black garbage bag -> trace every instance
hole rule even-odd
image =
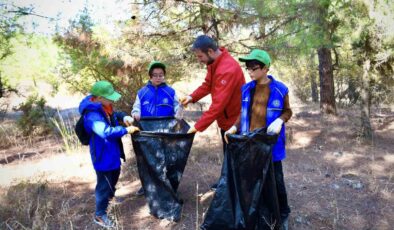
[[[150,214],[158,218],[164,218],[173,221],[178,221],[181,216],[182,207],[183,203],[177,195],[177,191],[193,142],[194,134],[186,134],[190,127],[185,121],[167,117],[158,118],[157,117],[142,119],[136,123],[142,131],[132,134],[132,142],[137,161],[138,170],[141,181],[150,210]]]
[[[213,199],[207,212],[203,223],[200,228],[204,230],[215,230],[219,229],[224,230],[244,229],[251,230],[279,229],[280,219],[278,201],[272,159],[272,147],[277,139],[277,135],[266,135],[266,129],[260,129],[248,135],[228,135],[229,143],[226,150],[222,168],[221,176]]]

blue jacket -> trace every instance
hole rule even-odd
[[[120,159],[123,154],[124,157],[123,146],[120,138],[127,133],[126,128],[119,126],[118,121],[125,114],[119,113],[115,113],[108,119],[102,107],[101,103],[90,101],[91,95],[89,95],[82,100],[79,107],[79,111],[82,116],[84,110],[87,110],[84,115],[84,126],[87,132],[92,135],[89,143],[92,162],[95,170],[98,171],[107,171],[119,169],[121,164]]]
[[[147,85],[140,89],[137,94],[137,98],[140,102],[140,113],[141,117],[156,116],[174,116],[175,112],[174,104],[175,90],[169,86],[167,84],[163,83],[156,87],[152,85],[150,80]]]
[[[270,93],[267,105],[266,124],[267,128],[276,118],[279,118],[283,112],[285,96],[288,94],[288,88],[281,82],[277,81],[270,75],[267,76],[272,80],[269,85]],[[254,94],[254,90],[256,85],[256,81],[252,81],[242,86],[242,96],[241,119],[241,134],[245,134],[249,132],[250,124],[250,111],[252,104]],[[286,156],[285,145],[285,126],[283,123],[277,142],[273,147],[272,153],[274,162],[283,160]]]

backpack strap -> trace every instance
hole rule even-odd
[[[92,138],[93,144],[91,148],[92,148],[92,154],[93,152],[92,159],[93,163],[95,163],[97,158],[96,157],[97,153],[96,155],[97,151],[96,153],[96,147],[94,143],[95,135],[93,131],[91,134],[91,137],[89,138]],[[82,115],[83,116],[84,116],[93,110],[84,109],[86,110],[83,110]],[[84,118],[85,120],[85,117]]]

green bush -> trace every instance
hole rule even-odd
[[[25,136],[32,135],[45,135],[51,132],[53,128],[50,121],[50,117],[55,113],[49,109],[46,105],[46,101],[44,97],[40,97],[36,94],[27,97],[26,102],[20,104],[18,108],[13,109],[22,112],[21,118],[18,118],[17,124],[20,129]]]

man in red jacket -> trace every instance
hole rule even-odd
[[[224,140],[224,132],[229,129],[239,116],[241,107],[241,88],[244,83],[245,85],[245,79],[241,68],[237,61],[231,56],[225,48],[219,48],[214,40],[210,36],[202,35],[197,38],[193,44],[192,49],[199,61],[207,65],[207,73],[204,82],[191,94],[180,99],[181,104],[185,106],[190,103],[195,103],[210,93],[212,98],[212,103],[209,108],[196,123],[193,127],[189,129],[188,133],[193,133],[198,131],[202,132],[207,128],[216,120],[221,132],[224,152],[227,143]]]

